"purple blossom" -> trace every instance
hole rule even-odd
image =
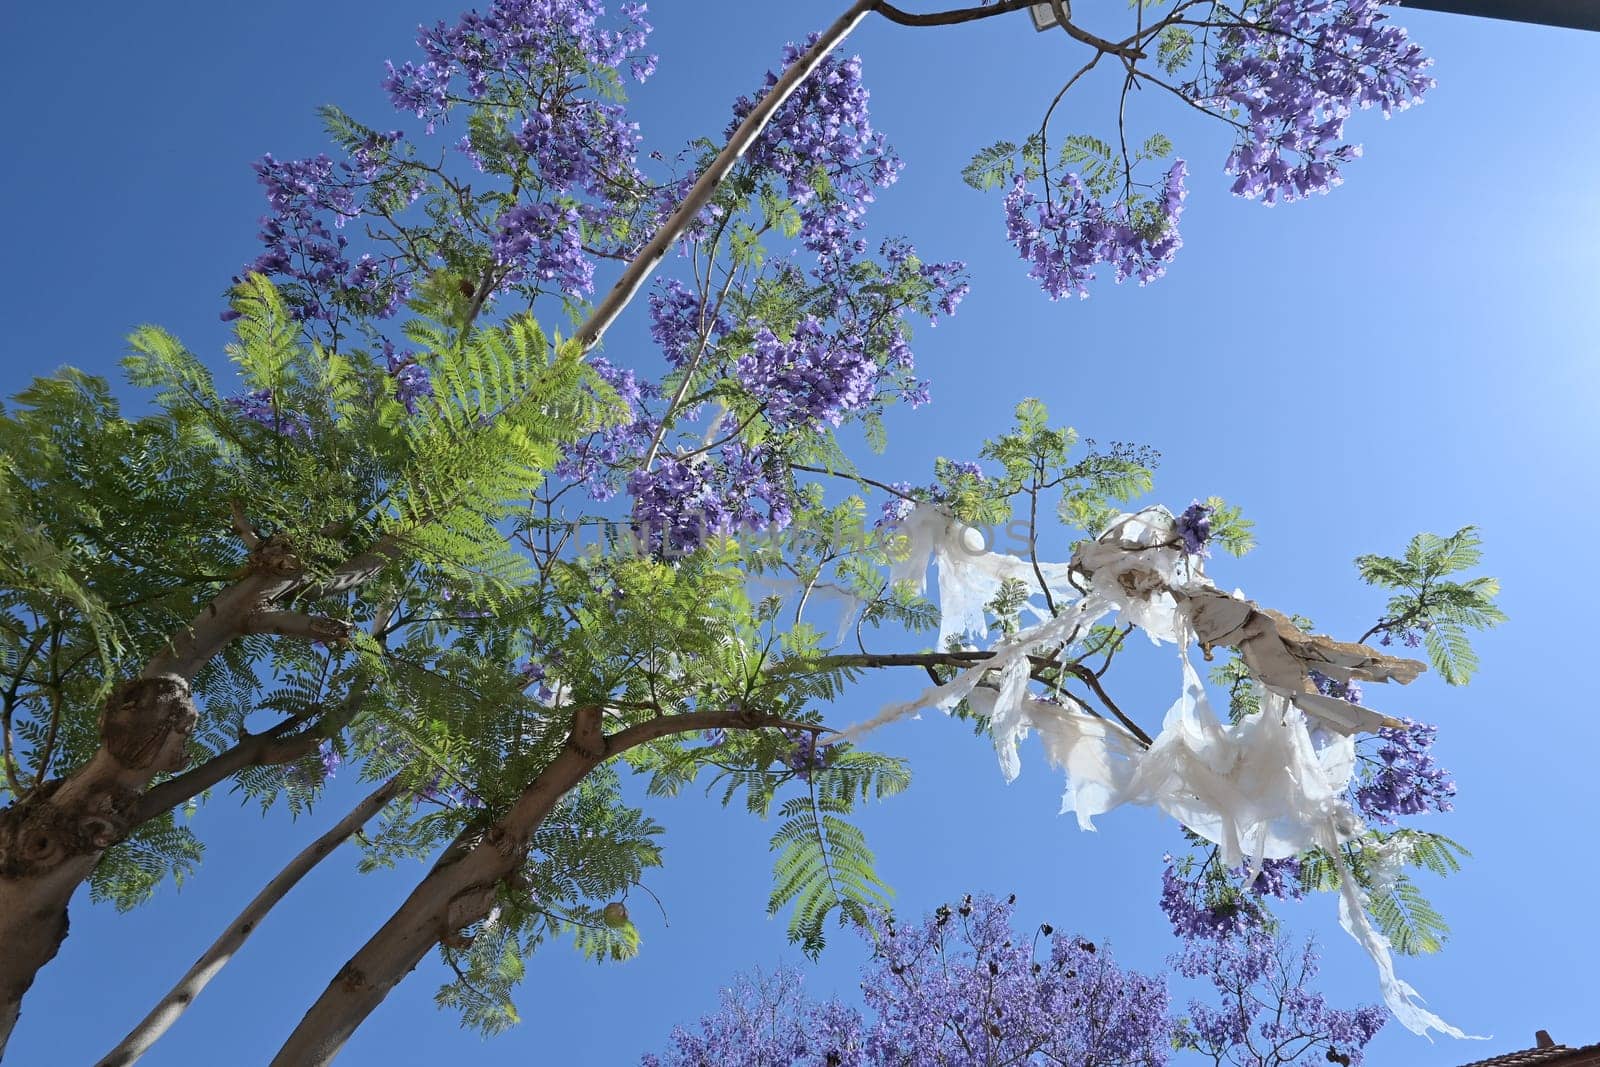
[[[332,778],[343,761],[342,757],[331,740],[324,740],[319,744],[318,753],[319,761],[323,769],[325,779]]]
[[[237,396],[226,398],[224,402],[243,419],[263,426],[285,437],[302,440],[310,440],[312,430],[309,419],[304,413],[283,411],[278,405],[272,389],[268,388],[253,391]]]
[[[1398,636],[1406,647],[1413,648],[1419,647],[1422,642],[1422,635],[1429,629],[1429,624],[1425,622],[1416,627],[1400,627],[1396,625],[1386,625],[1381,629],[1380,644],[1384,646],[1391,645],[1393,638]]]
[[[780,453],[763,444],[747,445],[735,442],[695,457],[659,456],[651,471],[637,470],[629,478],[629,490],[634,498],[632,520],[635,531],[649,551],[669,555],[692,551],[710,537],[732,536],[735,532],[786,528],[792,520],[791,479]]]
[[[1031,191],[1024,176],[1018,175],[1004,201],[1007,234],[1022,258],[1030,263],[1029,273],[1053,300],[1067,295],[1088,296],[1087,284],[1096,278],[1095,268],[1101,264],[1111,264],[1117,283],[1136,276],[1142,285],[1161,277],[1183,243],[1177,229],[1185,193],[1186,164],[1180,158],[1166,171],[1158,195],[1150,199],[1122,198],[1108,205],[1092,194],[1077,173],[1068,173],[1054,188],[1055,196],[1047,203]]]
[[[451,107],[451,81],[460,78],[467,96],[482,100],[494,89],[497,76],[526,77],[547,68],[567,69],[576,55],[592,66],[615,68],[628,61],[641,82],[654,66],[655,56],[640,54],[651,31],[642,3],[623,3],[618,10],[624,25],[615,31],[601,24],[604,8],[597,0],[494,0],[486,14],[470,10],[452,27],[441,21],[431,28],[420,27],[417,43],[427,58],[421,63],[390,64],[384,87],[398,111],[409,111],[432,124],[444,120]]]
[[[428,784],[419,790],[416,795],[420,799],[428,801],[447,807],[482,808],[484,804],[483,800],[473,791],[457,780],[446,781],[446,772],[440,770],[433,775]]]
[[[1265,929],[1265,914],[1259,906],[1239,893],[1237,886],[1219,877],[1206,877],[1204,872],[1193,878],[1186,877],[1169,855],[1163,874],[1160,907],[1172,926],[1174,934],[1185,941],[1221,941],[1233,938],[1249,938],[1261,935]]]
[[[1437,727],[1405,719],[1404,729],[1383,728],[1377,733],[1381,742],[1376,753],[1376,769],[1365,769],[1355,789],[1354,800],[1359,811],[1370,820],[1387,825],[1393,825],[1399,816],[1452,811],[1457,784],[1434,760],[1431,748],[1437,737]]]
[[[774,178],[782,194],[796,205],[801,218],[801,234],[808,248],[820,252],[838,248],[852,242],[876,190],[893,184],[901,164],[881,135],[873,130],[868,113],[869,95],[861,80],[861,61],[857,58],[826,57],[778,110],[746,156],[751,167]],[[728,134],[754,109],[756,98],[747,96],[737,99]],[[791,66],[818,38],[813,34],[802,47],[791,43],[785,47],[783,68]],[[762,94],[777,84],[780,72],[768,71]]]
[[[1280,1067],[1322,1067],[1329,1062],[1361,1065],[1365,1047],[1388,1020],[1388,1010],[1374,1004],[1351,1010],[1330,1008],[1324,996],[1310,987],[1318,973],[1319,958],[1311,941],[1297,949],[1284,938],[1258,937],[1191,943],[1170,961],[1181,974],[1210,981],[1219,999],[1215,1005],[1192,999],[1173,1037],[1176,1047],[1201,1053],[1220,1063],[1224,1061],[1274,1064]],[[1260,1059],[1259,1047],[1272,1050],[1270,1059]]]
[[[1309,677],[1320,693],[1358,705],[1362,703],[1363,693],[1359,683],[1354,679],[1338,681],[1313,669],[1309,671]]]
[[[600,87],[615,83],[623,66],[640,82],[654,70],[655,57],[642,51],[651,30],[642,4],[623,3],[615,29],[606,24],[599,0],[494,0],[486,13],[468,11],[454,24],[421,28],[417,39],[424,61],[390,65],[384,86],[396,108],[425,120],[430,135],[463,99],[490,104],[521,117],[510,139],[526,158],[524,173],[543,200],[510,209],[546,209],[552,201],[566,201],[572,215],[600,232],[631,210],[630,201],[644,195],[645,182],[634,166],[640,136],[620,103]],[[532,270],[535,278],[563,278],[565,292],[587,292],[587,285],[574,290],[572,265],[556,255]],[[518,243],[518,235],[531,228],[541,231],[540,241],[547,240],[548,223],[532,228],[524,218],[512,218],[503,225],[501,244]],[[458,141],[458,148],[483,170],[487,148],[474,143],[475,131]],[[569,243],[576,243],[577,225],[568,224]],[[507,146],[496,143],[493,156]]]
[[[418,362],[414,354],[408,353],[398,356],[386,351],[386,362],[387,372],[394,381],[396,399],[402,403],[412,416],[419,412],[419,400],[433,396],[434,392],[428,370],[425,366]]]
[[[1176,518],[1176,530],[1182,541],[1187,552],[1191,555],[1204,556],[1209,554],[1207,544],[1212,534],[1211,519],[1214,509],[1209,506],[1195,501]]]
[[[881,517],[877,525],[895,525],[909,516],[915,505],[914,501],[907,498],[914,488],[909,482],[895,482],[890,487],[907,496],[893,496],[881,504]]]
[[[819,1004],[806,997],[794,972],[755,982],[742,979],[723,995],[721,1011],[701,1019],[696,1030],[674,1029],[671,1049],[661,1057],[645,1056],[646,1067],[870,1067],[893,1065],[1095,1063],[1139,1067],[1159,1067],[1167,1061],[1169,1024],[1164,982],[1117,967],[1109,952],[1083,939],[1040,927],[1041,939],[1012,927],[1012,904],[979,895],[939,909],[916,926],[898,927],[891,917],[878,917],[864,933],[875,950],[862,975],[868,1017],[833,1000]]]
[[[1304,893],[1301,877],[1301,862],[1297,856],[1280,859],[1267,859],[1262,862],[1261,868],[1253,883],[1248,885],[1249,891],[1261,897],[1272,897],[1283,900],[1300,899]],[[1248,871],[1238,870],[1231,873],[1241,881],[1248,876]]]
[[[782,967],[771,975],[740,976],[720,993],[720,1011],[703,1017],[694,1031],[675,1026],[670,1038],[671,1048],[661,1056],[644,1055],[643,1067],[701,1067],[708,1064],[736,1067],[863,1067],[862,1048],[865,1039],[861,1014],[833,1000],[818,1004],[805,996],[799,971]]]
[[[912,927],[897,927],[887,920],[874,924],[875,953],[861,985],[874,1019],[866,1044],[871,1063],[1115,1063],[1153,1067],[1167,1062],[1167,994],[1163,980],[1118,968],[1107,949],[1042,924],[1039,938],[1013,928],[1013,903],[978,895],[940,909]]]
[[[691,359],[700,344],[702,334],[706,334],[706,342],[710,344],[728,332],[729,322],[719,313],[713,314],[687,286],[675,279],[665,279],[657,282],[649,298],[652,337],[672,366],[681,368]]]
[[[659,396],[659,391],[652,383],[641,381],[631,369],[616,367],[603,357],[591,356],[588,362],[599,378],[612,388],[625,407],[624,416],[619,422],[601,429],[568,447],[555,469],[559,476],[583,483],[592,499],[604,501],[614,496],[624,480],[626,468],[646,456],[659,424],[644,411],[644,402]]]
[[[593,290],[593,262],[583,248],[582,221],[576,208],[549,203],[518,205],[503,213],[499,220],[500,229],[491,245],[497,263],[510,268],[505,280],[531,279],[556,282],[559,289],[572,296],[584,296]]]
[[[759,330],[749,353],[738,360],[734,369],[737,380],[764,405],[766,420],[779,431],[794,426],[840,425],[846,415],[873,403],[881,369],[865,352],[861,338],[854,336],[830,337],[816,318],[807,318],[798,325],[792,338],[782,339],[765,327]]]
[[[399,134],[371,137],[350,161],[336,163],[324,154],[307,160],[278,161],[268,153],[253,165],[271,211],[260,219],[263,252],[245,267],[244,273],[258,273],[287,280],[296,287],[291,302],[298,319],[336,323],[344,306],[382,317],[393,315],[410,292],[394,258],[364,255],[351,262],[346,235],[334,232],[362,214],[356,194],[387,159]],[[224,320],[237,318],[237,312],[224,312]]]
[[[803,781],[809,781],[812,772],[826,766],[829,750],[817,748],[817,733],[810,731],[794,729],[783,731],[791,744],[790,750],[784,755],[784,762]]]
[[[1343,143],[1344,123],[1355,108],[1380,107],[1385,116],[1414,104],[1436,83],[1426,72],[1432,62],[1401,28],[1391,25],[1376,0],[1273,0],[1253,12],[1253,22],[1223,30],[1208,105],[1235,109],[1246,125],[1228,158],[1225,171],[1236,176],[1233,193],[1272,204],[1324,192],[1342,181],[1340,166],[1360,156],[1360,146]]]

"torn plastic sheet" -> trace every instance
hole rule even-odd
[[[1095,622],[1112,611],[1112,605],[1092,593],[1076,601],[1058,605],[1060,615],[1009,637],[992,648],[989,657],[963,670],[948,682],[927,688],[910,700],[889,705],[871,718],[824,738],[823,742],[854,741],[877,728],[900,719],[914,716],[927,707],[949,712],[963,700],[968,699],[989,672],[1011,670],[1013,680],[1020,670],[1024,685],[1006,691],[1010,703],[1023,699],[1032,654],[1073,647]],[[1025,733],[1027,723],[1008,706],[999,710],[1005,728],[991,730],[1003,772],[1010,781],[1021,771],[1016,749]]]
[[[1422,1006],[1422,998],[1416,989],[1395,974],[1389,940],[1373,926],[1367,914],[1365,895],[1356,882],[1331,827],[1321,846],[1333,857],[1340,879],[1339,917],[1341,925],[1367,952],[1378,968],[1381,989],[1386,1006],[1400,1023],[1413,1033],[1426,1036],[1431,1029],[1455,1038],[1483,1040],[1483,1035],[1468,1035]]]
[[[917,503],[896,529],[909,540],[907,556],[891,568],[891,582],[912,581],[919,591],[926,589],[926,572],[930,562],[937,567],[941,623],[937,647],[945,648],[950,639],[970,635],[984,637],[988,634],[985,606],[996,598],[1005,579],[1016,579],[1037,590],[1041,578],[1052,595],[1071,600],[1079,595],[1069,582],[1070,564],[1040,564],[1037,574],[1031,562],[1008,554],[989,551],[981,532],[931,505]],[[1039,619],[1048,614],[1036,605],[1027,605]]]
[[[1078,546],[1069,565],[1040,565],[1059,614],[996,643],[987,659],[835,736],[852,740],[877,727],[932,706],[948,711],[965,699],[988,719],[1002,773],[1011,781],[1020,771],[1019,743],[1033,730],[1039,733],[1049,762],[1067,777],[1062,811],[1075,811],[1080,827],[1093,830],[1093,818],[1128,803],[1158,807],[1219,849],[1224,866],[1248,866],[1252,878],[1266,859],[1288,858],[1317,846],[1333,857],[1340,877],[1340,923],[1374,960],[1385,1002],[1398,1021],[1413,1032],[1468,1036],[1422,1007],[1415,989],[1396,976],[1389,944],[1365,913],[1366,898],[1344,859],[1342,846],[1366,830],[1344,799],[1355,765],[1354,733],[1395,724],[1383,714],[1314,691],[1310,669],[1340,681],[1411,682],[1424,665],[1322,635],[1304,634],[1284,615],[1218,589],[1178,538],[1170,511],[1151,508],[1119,517],[1099,539]],[[1178,645],[1183,688],[1148,749],[1120,725],[1027,693],[1034,655],[1066,655],[1092,625],[1112,612],[1143,630],[1154,642]],[[891,576],[925,585],[927,564],[938,566],[942,648],[952,635],[987,633],[984,608],[1008,576],[1039,586],[1031,563],[986,550],[976,532],[932,508],[918,507],[903,525],[912,551]],[[1191,640],[1208,654],[1216,646],[1232,646],[1262,688],[1261,711],[1227,726],[1218,719],[1190,657]],[[1067,579],[1075,572],[1088,593]]]

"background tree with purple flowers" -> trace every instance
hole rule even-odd
[[[487,1032],[516,1021],[510,997],[528,953],[561,936],[595,959],[626,959],[640,940],[620,901],[664,858],[631,778],[659,797],[701,780],[776,823],[772,912],[789,911],[791,936],[815,953],[834,915],[867,925],[886,897],[853,812],[908,785],[905,763],[842,739],[823,710],[865,671],[914,669],[952,693],[949,708],[1014,746],[1017,707],[1148,750],[1156,739],[1112,698],[1105,676],[1138,621],[1086,624],[1019,658],[1020,641],[1071,616],[1089,570],[1048,561],[1105,541],[1127,502],[1152,488],[1153,452],[1080,441],[1033,400],[969,462],[940,460],[929,485],[878,482],[859,473],[858,444],[882,447],[895,405],[927,400],[912,351],[914,326],[953,314],[967,289],[959,261],[924,258],[907,238],[869,234],[866,212],[902,165],[869,117],[861,63],[835,50],[870,15],[915,28],[1021,16],[1020,0],[924,14],[864,0],[782,60],[714,133],[674,151],[644,151],[623,92],[653,72],[644,6],[581,0],[502,0],[419,33],[420,57],[391,66],[383,86],[418,131],[386,130],[330,106],[322,114],[338,157],[260,161],[263,248],[230,289],[233,385],[159,327],[137,330],[126,374],[154,400],[150,413],[125,415],[105,382],[70,370],[36,380],[0,422],[6,798],[0,817],[0,1048],[26,993],[66,936],[67,903],[77,886],[126,908],[199,863],[202,844],[174,814],[226,783],[267,805],[311,806],[334,772],[398,784],[362,841],[367,867],[431,857],[429,872],[316,1001],[275,1062],[324,1063],[423,956],[436,948],[457,976],[438,999]],[[1128,141],[1128,99],[1145,85],[1232,126],[1235,192],[1272,204],[1327,190],[1357,153],[1343,133],[1353,109],[1403,109],[1430,86],[1423,54],[1365,0],[1296,0],[1248,6],[1181,0],[1159,14],[1140,6],[1121,40],[1061,23],[1087,57],[1062,94],[1104,61],[1123,81],[1115,139],[1051,131],[1059,95],[1020,146],[1001,141],[973,159],[968,182],[1003,189],[1005,231],[1048,296],[1085,295],[1097,268],[1151,282],[1175,253],[1188,167],[1159,132]],[[1401,558],[1362,557],[1361,577],[1394,593],[1370,636],[1420,640],[1445,680],[1464,683],[1473,666],[1466,631],[1499,622],[1492,579],[1446,580],[1479,560],[1471,528],[1446,539],[1422,534]],[[1355,822],[1329,851],[1306,850],[1301,875],[1358,900],[1396,949],[1437,947],[1439,923],[1407,895],[1403,863],[1445,867],[1445,839],[1410,829],[1367,833]],[[1385,721],[1378,748],[1351,783],[1354,808],[1377,823],[1447,807],[1452,787],[1428,757],[1429,727]],[[1211,543],[1242,553],[1250,537],[1238,510],[1213,497],[1180,513],[1138,511],[1193,579]],[[639,294],[659,353],[596,353],[608,327]],[[1222,670],[1238,724],[1261,712],[1248,653]],[[171,1017],[139,1027],[109,1062],[133,1062]],[[1324,697],[1356,706],[1354,674],[1335,663]],[[1022,531],[1012,555],[977,531],[1010,523]],[[938,606],[921,593],[930,558],[940,571]],[[965,555],[990,569],[959,589]]]
[[[818,1003],[805,995],[800,973],[789,969],[739,977],[720,993],[718,1011],[672,1033],[668,1052],[643,1057],[646,1067],[801,1067],[889,1067],[934,1064],[1160,1067],[1177,1050],[1244,1067],[1314,1067],[1325,1062],[1360,1065],[1365,1046],[1389,1017],[1383,1008],[1334,1009],[1308,984],[1316,977],[1318,956],[1310,941],[1297,946],[1273,932],[1263,913],[1190,934],[1172,961],[1175,974],[1209,983],[1208,998],[1191,1000],[1184,1015],[1173,1015],[1166,979],[1123,969],[1114,962],[1108,947],[1042,923],[1028,932],[1014,927],[1015,901],[968,895],[908,928],[884,914],[862,930],[874,951],[860,979],[867,1015],[836,999]]]

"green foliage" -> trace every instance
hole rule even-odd
[[[860,829],[842,817],[852,812],[856,803],[869,797],[880,798],[898,793],[909,784],[909,776],[900,760],[849,750],[829,759],[825,767],[811,772],[807,795],[784,801],[777,813],[782,821],[770,840],[775,853],[774,886],[768,905],[772,914],[792,905],[789,934],[811,957],[820,953],[825,944],[826,918],[837,909],[841,921],[864,922],[872,909],[888,906],[887,887],[875,873],[873,856]]]
[[[140,824],[125,840],[104,851],[90,877],[90,892],[92,901],[112,903],[119,912],[125,912],[149,900],[161,884],[169,878],[179,888],[202,859],[204,847],[188,827],[178,823],[170,811]]]
[[[1224,688],[1228,698],[1228,710],[1231,722],[1237,723],[1260,710],[1260,687],[1236,652],[1231,651],[1228,657],[1210,670],[1209,677],[1212,684]]]
[[[1018,149],[1014,143],[1007,141],[1000,141],[976,153],[962,171],[963,180],[971,187],[981,191],[1000,187],[1008,181],[1014,173],[1015,159]]]
[[[1388,938],[1395,951],[1405,955],[1438,953],[1449,936],[1448,925],[1405,870],[1376,871],[1373,856],[1396,850],[1407,866],[1426,869],[1442,877],[1461,870],[1461,858],[1470,855],[1464,847],[1444,835],[1407,828],[1392,832],[1368,831],[1359,848],[1345,847],[1344,860],[1358,885],[1366,892],[1369,912],[1378,929]],[[1339,874],[1333,858],[1316,848],[1301,857],[1301,882],[1307,890],[1338,892]]]
[[[529,860],[516,883],[504,887],[489,917],[464,931],[441,951],[457,978],[437,991],[436,1003],[460,1011],[463,1025],[491,1035],[520,1020],[511,995],[524,973],[523,959],[551,938],[568,937],[580,954],[597,962],[625,961],[638,953],[641,938],[633,922],[607,922],[605,904],[624,898],[649,869],[661,864],[661,852],[655,841],[663,829],[637,809],[620,800],[620,781],[613,769],[603,768],[590,773],[562,802],[534,835]]]
[[[1238,557],[1245,555],[1256,546],[1253,532],[1254,522],[1243,517],[1241,508],[1236,505],[1229,505],[1221,497],[1211,496],[1203,502],[1212,509],[1210,517],[1211,540],[1231,555]]]
[[[1356,558],[1357,571],[1367,584],[1396,591],[1386,605],[1384,615],[1370,632],[1401,635],[1419,630],[1431,663],[1449,685],[1466,685],[1477,666],[1477,657],[1471,646],[1468,631],[1486,629],[1504,622],[1507,617],[1494,601],[1499,591],[1499,580],[1482,576],[1462,581],[1449,580],[1445,577],[1476,566],[1481,560],[1481,539],[1475,527],[1467,525],[1448,537],[1423,532],[1412,538],[1401,558],[1367,554]]]
[[[1075,134],[1067,137],[1059,152],[1059,161],[1062,167],[1076,171],[1091,194],[1098,197],[1105,196],[1113,192],[1123,177],[1121,155],[1108,142],[1088,134]]]
[[[1195,39],[1192,33],[1180,26],[1169,26],[1164,28],[1158,39],[1157,61],[1164,71],[1170,74],[1175,73],[1190,63],[1194,54]]]

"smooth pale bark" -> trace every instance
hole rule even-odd
[[[147,1016],[96,1067],[125,1067],[136,1062],[182,1015],[216,974],[230,961],[257,928],[270,910],[308,873],[378,813],[399,791],[399,778],[391,779],[361,801],[349,814],[292,859],[241,912]]]
[[[187,740],[197,719],[189,682],[207,662],[243,632],[257,612],[303,585],[299,560],[287,548],[268,539],[253,547],[248,573],[219,594],[147,664],[137,678],[119,685],[107,698],[99,724],[100,746],[87,762],[63,778],[51,781],[0,811],[0,1057],[20,1015],[21,1001],[41,968],[54,958],[68,931],[67,903],[106,850],[152,814],[142,807],[143,796],[156,776],[185,768]]]

